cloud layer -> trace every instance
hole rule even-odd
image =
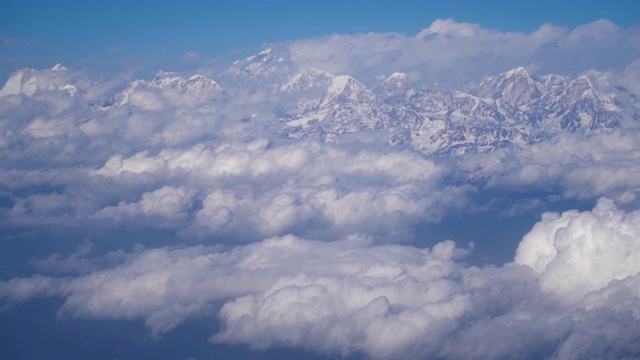
[[[471,80],[478,81],[481,77],[502,72],[523,65],[533,74],[556,73],[573,76],[591,69],[603,71],[611,69],[620,70],[638,58],[640,49],[640,33],[637,27],[623,29],[607,20],[601,20],[571,29],[546,23],[530,34],[505,32],[483,28],[477,24],[458,22],[452,19],[439,19],[413,37],[398,33],[372,33],[349,35],[332,35],[305,40],[293,41],[290,45],[294,59],[302,65],[315,67],[337,74],[349,74],[368,82],[376,75],[387,76],[396,71],[406,72],[412,80],[425,83],[463,84]]]
[[[8,305],[39,296],[57,296],[65,299],[58,316],[97,319],[142,319],[153,334],[159,335],[172,329],[187,319],[209,313],[217,308],[224,327],[210,339],[217,343],[244,343],[258,349],[279,346],[301,347],[321,353],[344,356],[360,353],[378,359],[432,357],[461,358],[505,358],[517,353],[529,357],[573,358],[578,357],[622,358],[640,355],[640,289],[640,211],[623,213],[609,199],[601,199],[592,211],[545,214],[521,242],[514,261],[503,266],[472,267],[464,264],[464,257],[471,250],[458,248],[449,240],[428,249],[397,245],[374,245],[369,238],[355,235],[336,242],[319,242],[291,236],[277,237],[230,249],[202,246],[179,248],[140,249],[119,259],[119,265],[105,264],[103,268],[77,276],[58,278],[39,275],[29,278],[17,278],[0,283],[0,295]],[[83,248],[57,265],[71,266],[90,254]]]
[[[637,204],[640,187],[639,177],[640,171],[638,160],[639,156],[637,145],[640,140],[637,130],[628,128],[604,134],[597,134],[587,137],[570,134],[537,144],[518,152],[498,151],[490,154],[472,155],[462,160],[458,169],[461,175],[474,178],[484,178],[489,188],[515,189],[527,187],[533,189],[543,190],[551,188],[558,188],[565,198],[573,198],[586,199],[601,196],[608,196],[614,198],[621,203]]]
[[[18,72],[15,83],[5,88],[23,92],[0,97],[3,165],[0,181],[7,190],[7,202],[0,209],[5,227],[35,227],[45,225],[76,227],[144,226],[175,230],[189,238],[224,236],[244,241],[291,233],[316,237],[343,236],[355,231],[364,231],[381,239],[391,231],[398,239],[414,236],[405,230],[417,223],[438,221],[446,212],[463,206],[473,187],[466,185],[454,186],[444,182],[451,171],[448,167],[410,149],[390,149],[372,143],[340,144],[323,144],[311,140],[285,143],[269,135],[270,122],[263,119],[257,108],[248,108],[248,118],[214,81],[200,76],[182,77],[160,72],[153,81],[137,80],[100,107],[90,102],[88,85],[71,94],[61,85],[78,75],[60,67],[55,70]],[[60,89],[48,86],[26,91],[22,87],[32,84],[59,84]]]

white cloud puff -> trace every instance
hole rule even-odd
[[[162,248],[136,251],[114,265],[76,277],[54,278],[38,275],[31,278],[17,278],[0,283],[0,295],[8,305],[38,296],[58,296],[66,299],[58,315],[98,319],[143,319],[153,334],[159,335],[172,329],[189,318],[208,313],[219,304],[223,328],[210,339],[217,343],[244,343],[259,349],[275,346],[299,347],[321,353],[339,355],[363,354],[375,359],[436,357],[477,359],[509,357],[513,355],[565,359],[585,356],[611,358],[639,356],[640,285],[640,211],[626,213],[616,208],[610,200],[603,198],[592,211],[545,215],[522,240],[514,262],[501,266],[470,267],[461,260],[470,250],[457,248],[450,240],[428,249],[397,245],[374,245],[369,237],[353,236],[334,242],[311,241],[292,236],[277,237],[227,250],[216,247]]]
[[[587,293],[603,288],[613,280],[620,280],[640,273],[640,211],[627,214],[617,209],[611,200],[602,198],[592,212],[580,213],[576,211],[570,211],[560,214],[549,213],[544,215],[543,220],[534,227],[521,242],[515,259],[516,263],[530,266],[540,277],[541,285],[544,290],[558,294],[563,300],[576,301],[583,298]]]

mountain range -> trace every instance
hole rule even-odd
[[[260,106],[255,106],[258,118],[266,119],[263,124],[273,136],[292,140],[310,138],[328,142],[340,141],[348,134],[363,132],[379,132],[391,145],[406,144],[426,153],[444,156],[493,151],[500,148],[522,148],[564,132],[597,133],[620,127],[626,118],[639,119],[638,112],[623,88],[614,88],[608,85],[605,74],[592,71],[574,78],[553,74],[535,77],[520,67],[484,79],[463,89],[448,89],[441,85],[419,86],[413,84],[407,74],[397,72],[368,87],[348,74],[334,75],[325,71],[297,66],[285,44],[270,45],[256,55],[235,62],[228,68],[214,76],[215,80],[201,75],[184,78],[173,73],[159,72],[153,80],[136,80],[114,95],[99,110],[108,111],[112,108],[128,107],[136,111],[163,111],[169,105],[191,108],[207,106],[213,111],[232,111],[236,107],[254,103],[246,100],[259,98]],[[75,83],[71,72],[60,64],[49,70],[24,69],[14,72],[0,92],[0,96],[14,96],[33,97],[43,93],[58,92],[62,95],[81,99],[91,82]]]

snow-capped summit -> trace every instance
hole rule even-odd
[[[287,46],[283,44],[270,44],[257,54],[256,57],[260,57],[262,61],[273,61],[282,62],[290,59],[290,52]]]
[[[588,76],[584,75],[581,75],[569,83],[565,93],[568,99],[575,101],[587,97],[592,98],[596,96],[596,91],[597,91]]]
[[[522,76],[530,79],[529,73],[528,73],[524,67],[517,67],[515,68],[510,70],[504,73],[505,76],[507,77]]]
[[[383,86],[394,86],[398,88],[404,87],[408,80],[407,81],[407,76],[405,73],[397,72],[396,72],[391,75],[384,81]]]
[[[561,128],[571,131],[574,131],[581,127],[585,127],[590,131],[598,131],[618,127],[620,124],[620,117],[617,106],[614,99],[615,94],[604,94],[594,85],[589,77],[585,75],[581,75],[569,83],[558,102],[558,113],[562,112]]]
[[[231,90],[236,89],[243,93],[261,91],[265,89],[272,93],[276,93],[282,91],[282,86],[293,80],[291,79],[300,72],[298,67],[292,61],[290,52],[286,45],[282,44],[274,44],[268,46],[255,55],[233,62],[232,66],[217,76],[223,85]],[[307,79],[299,79],[304,82]],[[239,82],[243,86],[238,86]]]
[[[15,95],[24,95],[30,97],[41,91],[62,91],[73,97],[77,95],[78,91],[77,87],[69,83],[69,75],[67,69],[59,63],[49,70],[36,70],[27,68],[16,71],[13,73],[0,91],[0,96]]]
[[[294,75],[285,83],[281,85],[279,91],[292,94],[302,92],[317,87],[326,88],[334,77],[333,75],[327,72],[314,69],[304,68]]]
[[[209,96],[217,96],[223,91],[217,82],[202,75],[197,74],[192,76],[185,82],[178,84],[184,88],[185,93],[189,93],[191,95],[196,95],[200,94],[205,93]]]
[[[299,138],[310,137],[325,141],[333,141],[338,135],[365,130],[382,129],[387,117],[379,110],[375,94],[364,85],[350,76],[342,75],[333,78],[325,91],[319,104],[311,110],[284,121],[286,125],[280,135],[290,138]]]
[[[153,80],[137,80],[131,83],[131,85],[116,97],[115,105],[120,106],[128,104],[150,110],[159,110],[163,108],[166,101],[178,104],[189,105],[201,104],[215,100],[221,95],[223,91],[221,87],[213,80],[201,75],[193,75],[188,80],[170,73],[160,71]]]
[[[407,100],[417,92],[408,79],[405,73],[396,72],[386,78],[382,84],[375,89],[375,93],[385,100],[388,101],[394,101]]]
[[[289,49],[285,45],[279,44],[272,44],[267,47],[257,54],[248,58],[249,64],[247,70],[256,74],[267,69],[274,69],[280,65],[284,65],[286,66],[291,65],[291,57]]]
[[[325,92],[320,103],[320,108],[325,107],[336,101],[343,102],[370,102],[375,101],[375,96],[371,90],[370,90],[364,85],[350,76],[346,75],[343,75],[334,77],[328,88]]]
[[[267,77],[271,75],[281,75],[284,73],[290,73],[290,69],[293,65],[289,49],[284,44],[273,44],[268,46],[257,54],[250,56],[243,60],[236,61],[230,70],[233,75],[243,77]]]
[[[65,71],[68,69],[59,63],[57,64],[50,69],[53,71]]]
[[[485,78],[473,89],[472,93],[477,96],[483,98],[499,99],[512,105],[519,106],[526,104],[538,99],[542,95],[535,82],[523,67],[519,67],[497,75],[499,76]]]

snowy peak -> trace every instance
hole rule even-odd
[[[548,74],[550,75],[545,75],[540,78],[538,84],[539,88],[545,95],[550,92],[558,94],[563,91],[567,87],[568,83],[566,78],[562,76],[553,74]]]
[[[291,56],[290,51],[286,45],[282,44],[271,44],[266,47],[254,57],[263,62],[286,62],[290,61]]]
[[[413,87],[404,73],[394,73],[386,79],[372,92],[352,77],[345,75],[335,77],[325,92],[319,105],[314,111],[293,113],[290,119],[282,121],[288,125],[281,134],[292,139],[312,137],[325,141],[335,141],[344,134],[366,130],[388,129],[390,144],[411,144],[424,152],[445,155],[479,152],[490,152],[500,148],[521,148],[553,136],[563,131],[606,131],[620,126],[620,116],[615,93],[603,93],[586,75],[570,81],[559,75],[549,75],[534,80],[524,68],[517,68],[483,80],[473,90],[471,94],[437,87],[430,89]]]
[[[13,73],[0,91],[0,96],[15,95],[24,95],[30,97],[41,91],[62,91],[73,97],[78,94],[78,89],[69,83],[69,74],[67,68],[57,63],[51,70],[35,70],[27,68],[19,70]]]
[[[302,73],[298,73],[292,77],[289,81],[281,86],[280,89],[281,92],[292,93],[302,91],[309,88],[313,86],[313,80],[304,74]]]
[[[396,72],[391,75],[383,82],[382,86],[385,87],[393,87],[400,88],[404,87],[407,83],[407,75],[404,73]]]
[[[243,60],[236,61],[230,70],[232,74],[242,77],[266,77],[272,75],[279,75],[290,72],[293,65],[289,49],[284,44],[274,44],[267,47],[257,54],[250,56]]]
[[[586,75],[582,75],[570,82],[566,90],[566,95],[571,99],[577,100],[582,98],[589,97],[591,98],[596,96],[596,90],[591,81]]]
[[[191,94],[199,94],[204,92],[210,95],[215,96],[219,94],[223,91],[217,82],[202,75],[197,74],[190,77],[187,81],[178,85],[183,87],[184,91]]]
[[[518,77],[523,77],[531,80],[530,76],[524,67],[518,67],[504,73],[505,77],[509,78]]]
[[[302,69],[294,75],[285,83],[281,85],[279,91],[287,93],[297,93],[318,87],[327,87],[334,77],[332,74],[322,71],[313,69]]]
[[[563,106],[557,107],[561,111],[566,111],[562,114],[561,127],[569,131],[575,131],[581,127],[585,127],[590,131],[599,131],[605,129],[615,128],[620,126],[620,117],[615,100],[615,93],[606,94],[601,92],[593,83],[587,75],[582,75],[570,82],[559,102]]]
[[[476,88],[472,91],[474,95],[483,98],[499,99],[515,106],[520,106],[540,98],[542,95],[535,82],[523,67],[519,67],[503,73],[495,77],[491,77],[483,79]]]
[[[59,63],[57,64],[50,69],[53,71],[65,71],[68,69]]]
[[[386,101],[395,101],[406,100],[416,93],[415,89],[408,79],[405,73],[396,72],[387,78],[374,92],[379,95]]]
[[[325,93],[320,103],[320,108],[325,107],[335,102],[344,102],[348,103],[353,102],[370,102],[375,101],[375,95],[361,83],[350,76],[346,75],[341,75],[334,78]]]
[[[123,106],[127,104],[149,110],[161,110],[164,106],[164,102],[168,101],[176,104],[191,105],[201,104],[216,100],[223,92],[222,88],[213,80],[201,75],[193,75],[188,80],[170,73],[160,71],[153,80],[137,80],[132,82],[130,86],[116,97],[116,106]]]
[[[134,81],[130,87],[130,89],[152,89],[167,90],[171,89],[180,93],[201,94],[205,93],[208,95],[216,95],[223,91],[221,87],[213,80],[202,75],[196,74],[185,80],[185,79],[172,73],[164,72],[160,71],[151,81],[141,80]]]
[[[397,72],[390,76],[379,86],[377,90],[382,93],[386,94],[393,95],[401,93],[409,87],[409,83],[406,74]]]

